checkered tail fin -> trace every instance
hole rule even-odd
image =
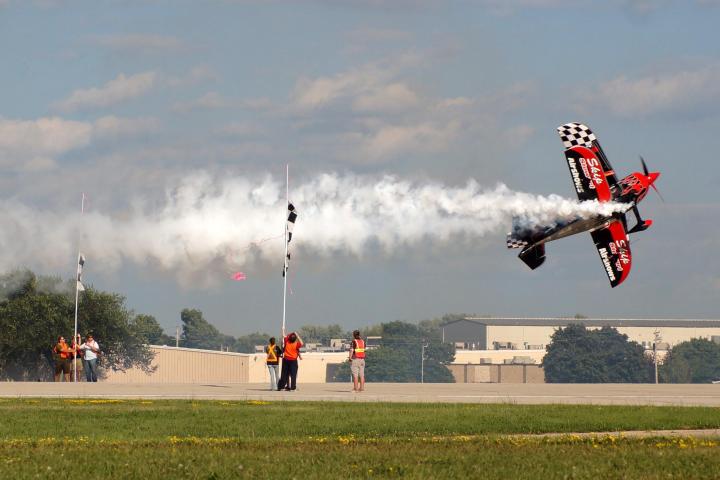
[[[506,240],[507,248],[512,249],[525,248],[529,243],[528,241],[514,236],[512,232],[508,232]]]
[[[588,126],[577,122],[572,122],[563,125],[557,128],[558,133],[565,148],[568,149],[578,145],[590,148],[597,139],[595,135]]]

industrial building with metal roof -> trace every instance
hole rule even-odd
[[[536,318],[510,317],[493,318],[475,317],[466,318],[452,321],[441,326],[444,341],[454,343],[458,349],[477,350],[497,350],[501,349],[524,350],[542,350],[551,341],[551,337],[557,329],[573,324],[579,324],[591,329],[595,329],[609,326],[628,336],[629,340],[638,342],[647,348],[652,348],[653,344],[661,344],[664,349],[693,338],[702,338],[720,342],[720,320],[684,319],[637,319],[621,318],[617,319],[591,318],[544,317]]]

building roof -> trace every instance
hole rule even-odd
[[[486,318],[476,317],[468,317],[464,319],[451,321],[442,326],[451,325],[458,322],[465,321],[474,322],[481,325],[496,326],[566,326],[570,324],[580,324],[589,327],[600,327],[604,326],[621,327],[674,327],[697,328],[720,328],[720,320],[708,319],[641,319],[619,318],[614,319],[598,318],[538,317],[540,318],[514,317]]]

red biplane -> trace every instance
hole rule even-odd
[[[507,248],[523,248],[518,257],[532,269],[539,267],[545,261],[545,243],[584,231],[590,232],[612,287],[619,285],[628,277],[632,262],[628,235],[645,230],[652,224],[652,220],[643,220],[640,216],[637,205],[646,195],[650,186],[657,191],[654,183],[661,173],[650,172],[642,158],[643,173],[635,172],[618,181],[617,177],[593,132],[585,125],[578,123],[569,123],[556,128],[566,149],[564,153],[577,194],[581,201],[615,202],[628,205],[626,210],[608,215],[596,215],[589,218],[578,217],[554,222],[550,225],[531,224],[519,218],[513,219],[513,227],[507,238]],[[628,230],[628,221],[626,215],[631,209],[636,219],[636,225]]]

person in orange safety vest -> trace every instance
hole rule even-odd
[[[296,390],[297,386],[298,359],[302,359],[300,350],[304,345],[302,340],[296,332],[292,332],[284,339],[281,377],[278,383],[278,390]]]
[[[353,333],[353,339],[351,344],[351,348],[349,356],[349,360],[351,363],[351,369],[353,380],[353,392],[359,392],[364,391],[365,381],[364,371],[365,367],[365,341],[361,338],[359,330],[355,330]]]

